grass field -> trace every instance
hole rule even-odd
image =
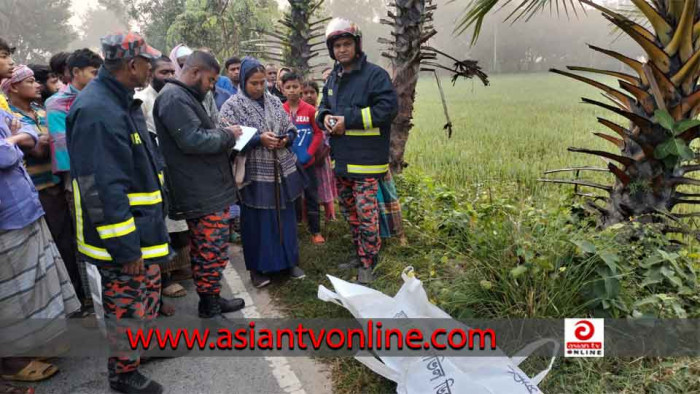
[[[584,165],[603,166],[599,158],[566,152],[569,146],[614,150],[612,145],[592,135],[590,131],[606,131],[596,122],[597,115],[623,123],[604,110],[579,103],[582,96],[599,99],[599,91],[557,75],[531,74],[494,76],[489,87],[461,80],[454,88],[447,80],[443,82],[454,127],[454,136],[448,140],[442,128],[445,121],[437,87],[431,78],[419,81],[414,123],[405,158],[410,166],[397,181],[409,246],[402,246],[395,240],[384,240],[373,287],[392,296],[400,288],[400,273],[408,264],[414,267],[431,300],[455,318],[497,318],[501,317],[552,318],[579,316],[590,313],[586,289],[595,279],[590,270],[604,265],[600,257],[580,251],[571,241],[586,239],[597,243],[600,231],[575,219],[568,196],[573,186],[548,185],[537,181],[545,170]],[[700,361],[696,359],[631,359],[607,358],[603,360],[560,359],[540,387],[547,393],[655,393],[700,392]],[[335,268],[354,254],[347,224],[341,220],[323,227],[328,242],[322,246],[311,246],[305,226],[299,226],[301,265],[307,274],[307,280],[274,284],[271,290],[290,316],[298,318],[330,318],[350,317],[345,310],[333,304],[322,302],[315,297],[319,283],[329,286],[326,273],[352,281],[354,273]],[[672,288],[657,290],[641,289],[636,264],[656,251],[656,243],[649,241],[647,246],[616,244],[601,252],[621,254],[620,264],[631,277],[621,281],[622,290],[614,298],[634,308],[634,302],[656,292],[667,292],[694,317],[700,316],[700,298],[679,298]],[[335,393],[389,393],[396,387],[352,359],[331,359]],[[699,270],[697,245],[689,247],[683,261]],[[525,368],[530,374],[545,364],[542,359]],[[512,271],[527,267],[527,274],[517,277]],[[655,312],[664,313],[663,306]]]
[[[581,103],[581,97],[603,99],[597,90],[584,84],[553,74],[522,74],[491,77],[491,85],[487,87],[476,81],[460,81],[454,86],[445,79],[443,85],[454,128],[453,138],[448,139],[442,129],[445,119],[435,79],[424,78],[419,82],[414,122],[415,126],[408,142],[406,160],[410,165],[408,171],[420,170],[455,188],[506,183],[523,190],[513,191],[522,196],[538,196],[560,193],[559,187],[536,182],[546,170],[578,165],[602,165],[602,161],[596,157],[567,152],[566,148],[572,146],[611,150],[612,145],[592,135],[590,131],[605,131],[605,127],[597,123],[596,116],[603,116],[617,121],[609,111]]]

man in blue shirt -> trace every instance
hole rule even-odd
[[[23,124],[9,112],[0,109],[0,262],[0,294],[4,294],[0,302],[0,320],[13,323],[7,324],[0,339],[0,345],[6,353],[21,355],[42,347],[65,330],[63,323],[66,316],[78,310],[80,306],[62,260],[57,251],[43,216],[44,212],[39,200],[37,191],[23,163],[24,155],[21,147],[33,148],[39,139],[32,125]],[[21,380],[28,374],[27,369],[43,370],[42,378],[50,377],[58,371],[54,365],[21,357],[5,357],[0,360],[0,372],[7,380]],[[5,67],[7,59],[3,59],[4,64],[0,65],[0,78],[12,77],[11,68]],[[0,39],[0,52],[3,46],[6,42]],[[5,50],[9,57],[14,49]],[[10,59],[9,64],[14,65]]]
[[[220,81],[223,79],[229,80],[231,84],[227,89],[234,94],[237,94],[240,82],[241,58],[235,56],[228,59],[225,63],[225,69],[227,78],[222,77],[218,80]]]
[[[38,140],[37,132],[30,125],[21,123],[18,118],[7,112],[0,110],[0,170],[0,228],[0,232],[21,229],[42,217],[44,213],[38,198],[38,194],[23,163],[24,155],[20,146],[35,145]]]

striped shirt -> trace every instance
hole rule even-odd
[[[60,184],[60,178],[53,174],[52,169],[51,155],[47,154],[45,157],[39,158],[26,154],[26,168],[35,186],[38,191]],[[32,114],[29,114],[14,106],[10,105],[11,112],[20,119],[22,123],[33,127],[39,136],[48,135],[45,111],[40,106],[32,105]]]

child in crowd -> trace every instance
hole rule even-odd
[[[287,99],[284,105],[284,109],[290,117],[298,132],[298,137],[293,141],[292,149],[298,160],[302,165],[309,183],[304,190],[304,197],[309,229],[312,235],[311,240],[313,244],[322,244],[326,242],[320,232],[320,221],[317,183],[314,168],[315,156],[318,149],[323,143],[323,133],[316,123],[315,118],[315,107],[301,100],[302,94],[302,81],[301,76],[294,72],[289,72],[282,75],[281,87]],[[297,201],[297,205],[299,212],[301,209],[301,201]]]
[[[324,208],[326,221],[335,221],[336,217],[334,204],[337,197],[337,191],[334,172],[331,165],[329,135],[325,135],[323,143],[317,151],[313,170],[315,174],[318,186],[318,201]],[[302,100],[316,108],[319,97],[319,87],[317,83],[313,81],[305,81],[302,85]]]

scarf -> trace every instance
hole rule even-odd
[[[257,128],[258,136],[268,130],[280,136],[286,135],[292,130],[295,134],[296,130],[280,102],[268,93],[264,93],[262,105],[244,94],[238,94],[231,97],[222,107],[220,116],[221,126],[239,125]],[[274,171],[275,161],[273,151],[260,145],[246,151],[245,178],[241,186],[242,202],[247,206],[260,209],[275,209],[275,180]],[[287,148],[276,150],[281,167],[281,190],[282,210],[288,204],[292,204],[300,195],[303,190],[303,180],[296,166],[296,156]]]
[[[14,69],[11,77],[3,80],[0,86],[5,95],[9,94],[10,89],[12,85],[21,82],[26,79],[34,76],[34,72],[26,65],[19,65]]]
[[[243,93],[246,97],[250,98],[245,88],[247,83],[247,81],[254,72],[253,71],[257,68],[262,67],[262,63],[257,59],[253,57],[247,56],[242,59],[242,60],[239,78],[240,87],[239,91]]]
[[[183,44],[179,44],[171,50],[169,57],[174,65],[175,71],[175,77],[177,78],[181,75],[182,69],[178,62],[178,58],[188,56],[194,52],[190,48]]]

